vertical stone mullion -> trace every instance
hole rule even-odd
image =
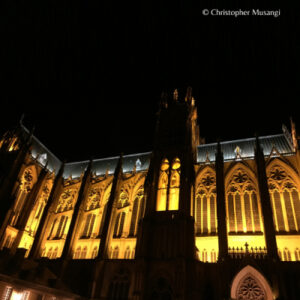
[[[284,197],[283,195],[283,191],[281,191],[280,194],[280,199],[282,210],[283,217],[285,230],[287,232],[289,232],[289,227],[286,208]]]

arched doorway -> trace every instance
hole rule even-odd
[[[267,281],[262,274],[252,267],[248,265],[239,272],[235,277],[232,283],[231,288],[231,299],[238,300],[273,300],[273,295],[270,286]]]

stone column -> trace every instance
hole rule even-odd
[[[97,257],[97,259],[102,259],[107,258],[107,254],[108,244],[110,237],[110,232],[112,227],[113,229],[113,225],[111,222],[112,218],[111,218],[113,210],[113,205],[114,201],[118,194],[118,189],[122,174],[122,159],[123,161],[122,155],[121,155],[115,170],[112,184],[111,193],[107,204],[107,208],[105,217],[104,221],[103,228],[100,238],[100,245]]]
[[[74,239],[76,235],[76,229],[77,229],[81,213],[82,204],[87,195],[90,184],[91,175],[92,161],[91,159],[89,163],[89,164],[84,174],[78,195],[77,201],[75,205],[73,214],[69,229],[67,235],[63,251],[61,257],[63,259],[68,258],[66,259],[71,258],[72,246]]]
[[[261,204],[262,212],[263,215],[264,231],[268,256],[273,259],[277,260],[279,259],[277,249],[277,245],[275,233],[275,228],[273,220],[273,215],[268,187],[267,177],[266,173],[265,164],[264,154],[262,149],[260,145],[258,137],[256,137],[255,159],[257,168],[257,174]]]
[[[225,209],[226,202],[225,197],[224,174],[224,161],[223,154],[221,148],[220,142],[218,142],[217,147],[216,158],[215,162],[216,174],[216,179],[217,201],[217,210],[218,232],[219,254],[219,260],[224,260],[228,255],[228,244],[227,235],[226,212],[226,207]]]

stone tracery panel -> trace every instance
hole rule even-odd
[[[197,179],[198,183],[196,187],[196,201],[195,206],[196,210],[195,214],[196,226],[196,235],[215,233],[217,232],[217,224],[216,191],[216,179],[214,171],[210,169],[206,169],[208,170],[204,171],[198,180]]]
[[[274,164],[269,170],[267,174],[268,178],[269,189],[271,201],[273,212],[273,217],[275,228],[277,232],[299,232],[300,228],[300,200],[298,184],[291,174],[288,169],[278,164]]]
[[[258,194],[255,183],[244,168],[241,167],[236,169],[230,177],[226,189],[226,205],[228,224],[227,222],[228,232],[232,233],[253,232],[262,232],[262,219],[260,209],[260,205],[258,197]]]

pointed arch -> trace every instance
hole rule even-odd
[[[257,232],[261,232],[263,227],[262,216],[259,194],[258,183],[254,173],[250,168],[243,163],[239,162],[234,165],[231,168],[227,173],[225,180],[226,202],[226,211],[228,222],[227,224],[228,232],[236,233]]]
[[[253,183],[254,183],[256,188],[258,188],[257,177],[253,170],[250,167],[250,166],[243,162],[238,162],[233,164],[227,170],[225,174],[225,189],[226,191],[235,172],[236,172],[240,169],[244,171],[249,177]]]
[[[156,207],[156,211],[165,211],[167,208],[167,192],[169,181],[169,161],[166,159],[164,159],[161,164],[160,174],[158,182],[157,198]]]
[[[274,158],[276,159],[272,159],[266,166],[266,173],[269,174],[272,168],[277,166],[275,165],[277,165],[286,171],[290,177],[294,180],[298,187],[299,185],[300,187],[300,178],[296,171],[294,169],[288,162],[286,162],[279,158]]]
[[[216,193],[216,177],[215,170],[209,166],[207,166],[198,173],[196,180],[195,205],[195,212],[196,234],[199,235],[215,234],[217,231],[217,216]]]
[[[179,206],[179,200],[180,182],[180,176],[181,170],[180,172],[181,163],[178,157],[173,160],[170,179],[169,188],[168,211],[169,210],[178,210]]]
[[[250,265],[245,266],[234,278],[231,287],[231,299],[235,300],[250,299],[269,300],[273,300],[273,295],[272,290],[268,282],[263,275]],[[249,298],[251,292],[255,298]]]
[[[278,158],[276,158],[269,163],[266,169],[268,180],[270,197],[273,211],[273,219],[275,226],[277,232],[300,232],[300,181],[299,177],[293,168],[289,164]]]

